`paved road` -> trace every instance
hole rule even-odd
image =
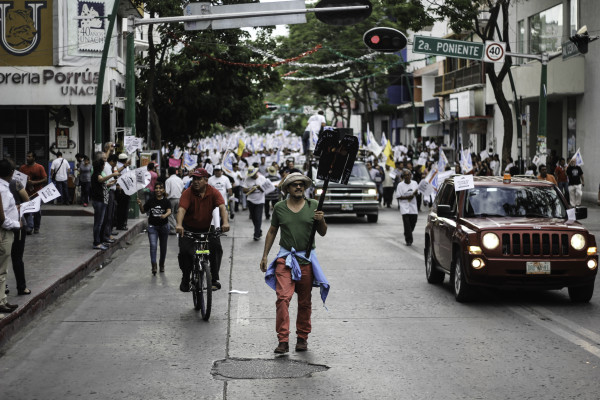
[[[146,236],[141,235],[109,265],[89,276],[25,329],[0,357],[0,391],[3,399],[63,399],[86,398],[113,399],[243,399],[318,398],[365,399],[597,399],[600,388],[599,374],[600,356],[600,295],[598,291],[589,305],[571,305],[566,292],[484,292],[476,303],[464,304],[455,303],[448,280],[441,287],[426,284],[423,263],[423,234],[417,235],[413,247],[402,246],[401,220],[396,209],[381,212],[379,223],[370,225],[365,219],[330,217],[328,237],[317,240],[319,258],[332,285],[326,311],[315,292],[313,299],[313,328],[308,352],[275,357],[272,352],[277,343],[274,328],[274,292],[264,284],[258,265],[264,242],[253,242],[251,225],[245,214],[237,214],[230,236],[222,239],[225,250],[222,272],[223,289],[216,293],[210,322],[204,322],[192,308],[191,295],[177,291],[180,276],[176,261],[177,244],[170,236],[168,270],[157,277],[151,277]],[[263,362],[252,371],[263,379],[226,379],[212,376],[213,362],[226,359],[236,363],[233,370],[240,372],[252,361]],[[310,363],[306,369],[329,369],[301,378],[264,379],[300,367],[295,361]],[[589,224],[595,232],[600,228],[597,210],[590,210]],[[423,232],[425,217],[420,215],[416,232]],[[249,292],[245,294],[227,293],[231,290]]]

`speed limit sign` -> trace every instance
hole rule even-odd
[[[504,62],[505,55],[506,49],[506,43],[503,42],[487,41],[485,43],[485,48],[483,60],[485,62]]]

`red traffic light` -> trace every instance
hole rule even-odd
[[[407,40],[404,34],[396,29],[384,27],[377,27],[366,32],[363,37],[363,40],[366,46],[375,51],[388,52],[397,52],[405,48],[407,43]]]

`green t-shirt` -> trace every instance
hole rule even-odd
[[[313,199],[306,199],[305,205],[299,212],[295,213],[289,209],[285,200],[280,201],[275,205],[271,220],[271,225],[280,228],[280,237],[279,246],[291,251],[292,247],[298,251],[306,251],[307,249],[314,218],[314,213],[319,203]],[[313,248],[315,247],[313,242]]]

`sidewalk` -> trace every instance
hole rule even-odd
[[[27,287],[32,291],[31,295],[18,296],[12,265],[8,267],[7,282],[9,287],[8,302],[20,306],[11,314],[0,314],[0,347],[11,337],[61,295],[98,267],[107,259],[145,228],[147,219],[143,216],[137,219],[128,220],[128,231],[117,231],[116,241],[105,252],[92,249],[93,209],[89,207],[85,208],[79,205],[64,206],[44,205],[42,209],[42,220],[39,234],[28,235],[26,239],[24,259]]]

